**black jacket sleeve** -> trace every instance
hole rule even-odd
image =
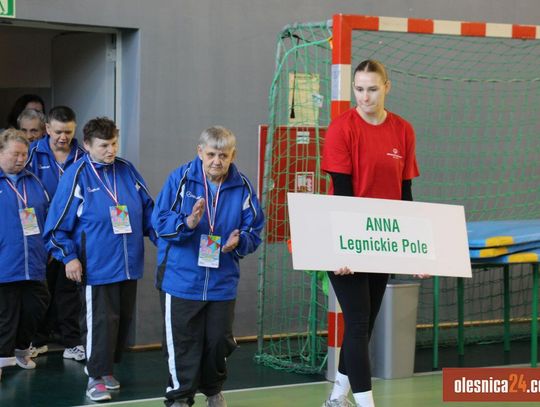
[[[331,172],[330,175],[331,176],[334,189],[334,195],[345,196],[353,196],[352,176],[348,174],[336,173]]]
[[[408,201],[413,201],[412,190],[412,180],[403,180],[402,183],[402,195],[401,200]]]
[[[334,195],[345,196],[353,196],[352,176],[348,174],[336,173],[331,172],[330,175],[332,179],[334,190]],[[413,201],[412,190],[412,180],[402,180],[402,193],[401,200],[408,201]]]

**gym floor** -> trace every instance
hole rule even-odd
[[[252,359],[256,349],[256,343],[242,343],[229,360],[229,377],[225,387],[229,407],[300,406],[320,406],[332,385],[326,382],[323,374],[302,375],[280,371],[255,364]],[[0,383],[0,406],[62,407],[96,404],[87,400],[85,396],[87,377],[83,371],[84,363],[63,359],[61,350],[53,350],[35,359],[38,366],[35,370],[26,371],[17,367],[5,368]],[[123,362],[118,366],[115,375],[123,385],[120,390],[112,392],[113,401],[105,404],[153,407],[163,406],[162,398],[167,382],[167,368],[161,350],[126,352]],[[374,380],[374,394],[377,407],[401,406],[406,407],[442,406],[442,376],[439,371],[431,372],[431,348],[416,350],[415,374],[412,378],[388,380]],[[501,344],[473,345],[466,347],[466,358],[459,358],[455,347],[441,348],[439,358],[442,367],[469,367],[515,365],[528,366],[530,341],[514,341],[510,352],[505,354]],[[493,403],[452,403],[453,407],[468,406],[477,407],[492,406]],[[198,395],[195,406],[205,406],[204,397]],[[530,403],[514,403],[522,407],[537,405]]]

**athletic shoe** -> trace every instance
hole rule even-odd
[[[85,359],[85,351],[83,345],[79,345],[72,348],[66,348],[63,353],[63,358],[68,359],[72,359],[77,361],[81,361]]]
[[[322,406],[323,407],[354,407],[355,405],[344,395],[336,399],[330,399],[326,400]]]
[[[95,401],[102,401],[111,400],[111,395],[107,389],[103,381],[101,380],[95,380],[91,379],[88,384],[86,395],[90,400]]]
[[[120,383],[115,377],[111,375],[106,375],[108,376],[102,376],[103,381],[105,385],[108,390],[116,390],[120,388]]]
[[[222,393],[221,392],[217,394],[207,398],[207,407],[227,407],[227,404]]]
[[[20,367],[24,369],[35,369],[36,367],[36,363],[32,360],[30,356],[16,356],[16,364]]]
[[[47,352],[48,352],[48,346],[46,345],[35,347],[31,345],[29,349],[30,353],[30,357],[34,358],[38,356]]]

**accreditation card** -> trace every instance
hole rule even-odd
[[[24,236],[29,236],[33,235],[40,234],[40,231],[35,212],[35,209],[32,207],[28,207],[19,209],[19,214]]]
[[[214,235],[210,235],[202,234],[200,240],[199,254],[198,261],[198,265],[202,267],[217,268],[219,267],[219,260],[221,245],[221,236]]]
[[[115,206],[110,206],[110,215],[114,234],[125,234],[132,233],[132,229],[130,224],[129,213],[128,209],[126,205],[117,205]]]

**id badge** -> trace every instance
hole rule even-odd
[[[201,235],[198,261],[198,265],[202,267],[217,268],[219,267],[219,259],[221,248],[221,237],[216,235],[208,235],[204,234]]]
[[[125,234],[132,233],[132,229],[130,224],[129,215],[128,209],[126,205],[118,205],[110,207],[110,215],[114,234]]]
[[[29,236],[33,235],[40,234],[40,231],[35,212],[35,209],[32,207],[25,208],[19,209],[19,214],[24,235]]]

